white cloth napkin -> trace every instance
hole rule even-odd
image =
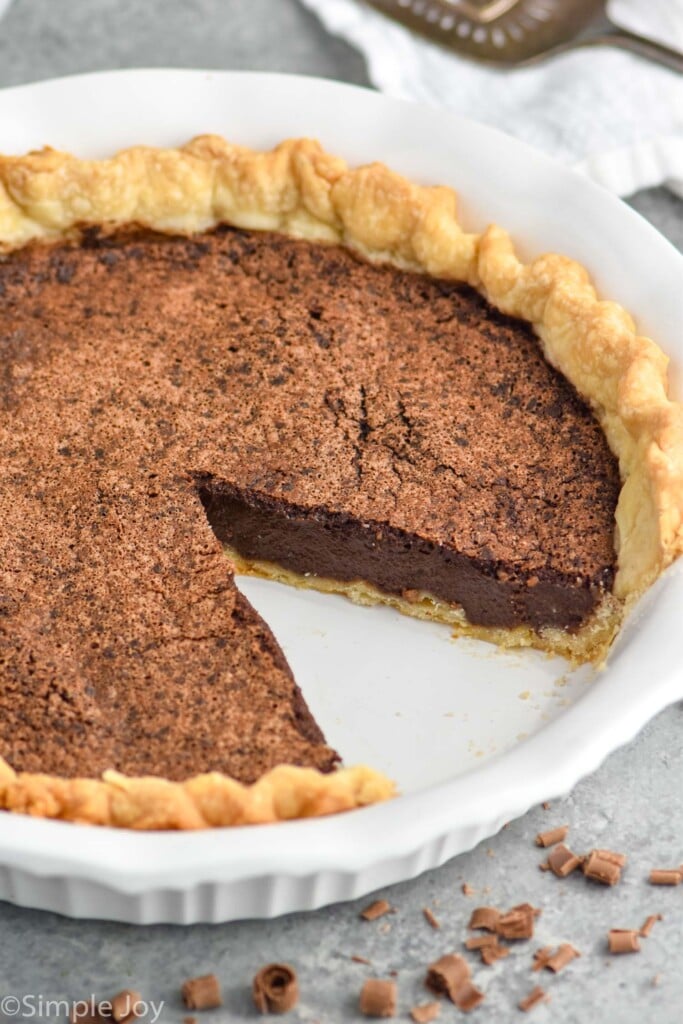
[[[302,0],[305,6],[317,14],[329,32],[342,36],[364,54],[372,84],[389,95],[443,106],[502,129],[581,169],[603,186],[620,195],[629,195],[640,189],[665,183],[683,197],[683,75],[611,47],[572,51],[530,68],[503,71],[473,63],[421,38],[357,0]],[[609,13],[618,24],[683,50],[683,0],[609,0]]]

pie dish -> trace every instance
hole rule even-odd
[[[618,560],[604,559],[605,515],[616,496],[609,459],[586,412],[572,405],[571,416],[562,407],[554,422],[568,420],[568,431],[593,430],[590,451],[601,464],[591,493],[577,496],[583,513],[572,524],[582,531],[581,543],[567,549],[567,537],[557,549],[583,558],[582,542],[593,535],[588,509],[600,506],[601,526],[595,531],[603,558],[592,562],[593,573],[577,570],[573,585],[565,568],[562,590],[573,589],[582,600],[590,593],[588,613],[584,601],[578,621],[517,621],[469,622],[458,608],[421,588],[402,587],[387,599],[409,613],[444,619],[459,629],[509,645],[535,645],[580,660],[603,660],[625,611],[680,552],[683,541],[683,421],[680,407],[667,398],[666,358],[653,342],[637,336],[631,319],[619,306],[599,301],[583,268],[559,256],[547,256],[526,265],[519,261],[506,233],[494,227],[479,235],[465,233],[457,222],[454,195],[447,189],[418,187],[376,164],[353,171],[308,140],[285,142],[270,154],[257,154],[212,137],[200,137],[179,150],[133,149],[102,163],[86,162],[51,151],[4,159],[1,166],[0,233],[8,257],[3,267],[6,297],[16,286],[25,306],[26,292],[35,303],[30,316],[42,324],[65,323],[74,304],[81,274],[89,279],[89,298],[104,296],[104,313],[115,326],[105,334],[112,347],[89,363],[94,332],[90,329],[77,350],[70,350],[68,333],[35,375],[25,322],[12,323],[13,356],[6,389],[7,413],[3,446],[11,454],[5,480],[5,563],[22,572],[34,537],[26,501],[27,468],[41,467],[48,482],[55,473],[60,481],[59,531],[51,536],[51,551],[62,550],[61,560],[52,555],[67,582],[68,604],[73,604],[74,585],[83,611],[82,579],[87,579],[96,603],[120,594],[111,584],[113,542],[120,545],[123,564],[156,572],[150,552],[126,549],[132,526],[140,531],[167,480],[150,467],[159,460],[163,467],[170,441],[152,449],[137,427],[148,414],[125,418],[112,440],[111,426],[121,408],[130,408],[132,383],[158,415],[158,398],[144,393],[145,358],[116,338],[118,305],[132,293],[138,330],[134,341],[162,329],[150,323],[151,309],[158,308],[161,321],[190,323],[195,287],[188,286],[188,275],[211,260],[231,263],[230,251],[240,246],[235,267],[258,255],[262,231],[297,239],[296,243],[269,238],[265,254],[281,268],[294,261],[336,260],[336,273],[379,294],[387,276],[414,300],[413,288],[432,282],[425,307],[465,302],[469,317],[528,339],[531,331],[504,318],[513,316],[532,325],[542,343],[546,367],[555,367],[591,405],[618,465],[623,483],[616,508]],[[246,786],[217,772],[194,777],[138,778],[107,770],[103,780],[35,771],[30,748],[4,762],[0,801],[4,807],[43,816],[143,828],[186,828],[282,819],[346,809],[390,796],[391,784],[368,769],[353,769],[321,774],[313,769],[281,765],[253,778],[253,755],[243,774]],[[205,651],[208,642],[202,616],[225,615],[227,599],[232,620],[240,619],[241,633],[230,632],[237,655],[244,652],[244,631],[250,635],[249,659],[256,648],[269,659],[268,679],[278,678],[280,707],[290,711],[289,724],[309,744],[300,761],[327,770],[334,766],[335,754],[323,744],[267,629],[236,595],[227,561],[218,565],[218,548],[207,529],[199,540],[182,531],[185,514],[195,529],[202,503],[218,537],[234,541],[233,559],[242,568],[283,575],[296,582],[329,586],[328,577],[317,579],[281,563],[275,569],[257,548],[229,532],[240,510],[257,507],[262,525],[266,497],[282,499],[291,480],[259,481],[260,506],[230,481],[215,480],[215,455],[207,456],[197,443],[196,417],[212,408],[194,409],[193,464],[183,464],[170,519],[154,512],[155,544],[161,535],[167,552],[193,553],[192,572],[182,578],[182,592],[196,573],[197,560],[208,559],[211,589],[198,592],[198,604],[174,609],[170,632],[162,634],[166,648],[179,639]],[[107,462],[107,446],[93,445],[94,427],[84,439],[76,425],[66,441],[72,408],[88,400],[92,415],[100,416],[103,376],[92,379],[92,366],[101,367],[107,365],[109,450],[115,441],[115,465],[96,470],[97,501],[108,524],[92,523],[92,535],[106,535],[102,546],[89,539],[87,551],[109,552],[93,587],[93,563],[74,569],[68,553],[82,543],[83,452],[87,441],[86,478],[92,482],[94,461]],[[55,703],[82,717],[81,732],[102,714],[87,686],[68,679],[64,657],[58,682],[46,683],[47,720]],[[68,655],[87,640],[100,667],[104,658],[128,667],[141,655],[128,643],[125,663],[113,644],[92,648],[93,619],[89,616],[68,633],[40,628],[39,635]],[[510,581],[509,565],[485,543],[489,587],[514,590],[514,605],[520,594],[557,582],[529,566],[513,566],[521,578]],[[29,633],[35,646],[37,583],[42,574],[31,563],[33,601],[27,612],[10,585],[6,604],[16,638]],[[298,427],[261,415],[262,448],[251,453],[260,470],[266,449],[278,446],[283,431],[291,441]],[[124,278],[127,289],[107,294],[107,282],[133,261],[144,276],[149,264],[158,269],[136,293],[132,277]],[[364,602],[385,599],[386,591],[353,580],[332,582]],[[138,505],[132,498],[131,462],[122,471],[118,453],[133,451],[137,479],[144,479],[144,498]],[[24,644],[19,687],[46,670]],[[157,437],[168,438],[185,412],[176,401],[172,416],[155,420]],[[36,389],[29,413],[14,414],[14,401],[23,388]],[[183,275],[162,278],[170,287],[159,288],[158,266],[179,259]],[[361,442],[373,428],[366,396],[357,422]],[[311,499],[305,509],[288,504],[285,519],[311,519]],[[454,280],[481,291],[491,307],[450,285]],[[44,524],[48,495],[36,488],[37,522]],[[346,411],[331,393],[326,401],[333,421]],[[192,633],[178,633],[179,617],[192,610]],[[334,508],[328,490],[325,510],[349,515],[350,505]],[[224,630],[210,634],[218,652],[225,649]],[[379,524],[353,507],[356,525]],[[102,307],[92,306],[89,316],[101,331]],[[152,388],[158,385],[159,365],[150,354]],[[168,386],[178,389],[184,370],[176,368]],[[241,234],[211,230],[222,223],[238,228]],[[398,420],[410,428],[411,414],[398,408]],[[54,589],[54,564],[49,565],[43,576]],[[134,760],[141,748],[114,754]],[[419,504],[424,502],[426,484],[423,465]],[[171,726],[159,723],[162,746]],[[47,461],[43,434],[54,442]],[[136,605],[135,622],[151,614]],[[187,670],[184,648],[174,658]],[[246,283],[250,287],[262,268],[257,265]],[[560,376],[547,370],[556,387],[562,387]],[[55,381],[67,382],[63,392],[55,394]],[[362,460],[357,437],[352,459]],[[191,392],[183,386],[181,404],[190,400]],[[53,419],[46,431],[47,398]],[[109,732],[97,723],[98,742]],[[182,501],[193,500],[191,518]],[[150,587],[150,593],[165,600],[167,595]],[[592,476],[585,462],[582,483]],[[346,249],[361,256],[363,263],[344,253]],[[148,579],[134,593],[147,593]],[[236,447],[236,459],[243,462],[243,449]],[[551,443],[552,431],[543,436],[543,444]],[[177,748],[177,771],[184,761]],[[460,438],[472,442],[472,429]],[[63,502],[68,480],[70,502]],[[469,566],[482,554],[470,555]]]

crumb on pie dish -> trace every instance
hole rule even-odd
[[[360,604],[383,603],[505,647],[535,647],[579,662],[603,662],[629,608],[683,549],[683,407],[668,397],[667,358],[619,305],[599,299],[583,266],[556,254],[522,264],[506,231],[494,226],[477,235],[461,229],[451,189],[415,185],[378,163],[354,170],[310,140],[290,140],[263,154],[205,135],[176,150],[136,147],[103,161],[85,161],[51,150],[0,159],[0,336],[4,354],[0,392],[0,808],[45,817],[139,829],[187,829],[269,822],[334,813],[391,798],[395,785],[370,767],[339,768],[271,632],[238,590],[233,574],[244,572],[345,595]]]

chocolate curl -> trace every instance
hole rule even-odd
[[[482,963],[489,967],[499,960],[505,958],[510,955],[510,950],[506,947],[501,946],[496,942],[483,946],[480,950],[480,955]]]
[[[536,835],[535,841],[536,845],[546,848],[555,845],[564,841],[568,835],[569,829],[568,825],[562,825]]]
[[[468,926],[471,929],[481,929],[496,933],[500,916],[500,912],[497,908],[489,907],[478,907],[473,910],[470,919]]]
[[[425,907],[423,910],[423,914],[425,919],[430,926],[436,930],[440,929],[441,926],[439,921],[429,907]]]
[[[601,849],[596,849],[590,852],[595,854],[602,859],[611,862],[621,868],[624,868],[627,862],[627,856],[624,854],[609,850]]]
[[[464,943],[465,947],[471,951],[479,951],[481,960],[485,965],[490,966],[498,960],[507,957],[510,950],[498,944],[498,936],[494,934],[487,934],[483,935],[473,936],[467,938]]]
[[[410,1015],[415,1024],[429,1024],[439,1016],[441,1011],[441,1005],[437,1002],[431,1002],[413,1007],[410,1012]]]
[[[474,936],[469,937],[465,940],[464,944],[467,949],[471,951],[481,950],[484,948],[498,945],[498,939],[496,935],[492,934],[486,934],[488,935]]]
[[[465,959],[458,954],[450,954],[444,956],[429,966],[425,980],[426,987],[437,994],[447,994],[454,1003],[455,997],[459,990],[469,981],[471,974],[469,965]]]
[[[360,914],[361,918],[367,921],[373,921],[393,911],[392,907],[385,899],[375,901],[365,908]]]
[[[532,971],[538,971],[544,968],[552,956],[552,948],[548,946],[537,949],[534,955],[534,963],[532,967]]]
[[[649,876],[650,884],[656,885],[673,886],[679,885],[683,879],[682,871],[675,869],[652,869]]]
[[[584,864],[583,869],[585,876],[601,883],[612,886],[618,883],[621,877],[621,870],[623,865],[617,862],[614,858],[622,855],[612,855],[605,858],[604,853],[610,853],[610,851],[604,851],[592,850]]]
[[[579,867],[581,863],[581,858],[570,850],[565,844],[559,842],[549,854],[547,862],[548,866],[556,876],[562,878],[566,877]]]
[[[364,983],[360,996],[360,1012],[366,1016],[378,1018],[386,1018],[395,1016],[397,1000],[397,987],[394,981],[375,979],[369,979]]]
[[[297,1004],[299,998],[298,981],[295,971],[290,966],[283,964],[270,964],[263,967],[255,976],[252,983],[252,995],[255,1006],[262,1014],[269,1013],[278,1014],[288,1012]]]
[[[528,939],[534,936],[534,919],[537,914],[536,910],[529,904],[523,904],[513,908],[499,918],[496,931],[499,936],[506,939]]]
[[[540,1003],[549,1001],[550,997],[540,986],[536,986],[528,995],[521,1000],[518,1005],[521,1011],[528,1012]]]
[[[663,920],[662,914],[649,915],[639,930],[639,935],[642,937],[649,937],[654,926],[657,922]]]
[[[566,967],[572,960],[581,956],[580,952],[569,943],[562,943],[558,948],[556,953],[546,959],[543,966],[557,974]]]
[[[458,1008],[463,1012],[467,1013],[476,1008],[484,999],[484,993],[478,989],[468,979],[457,992],[453,1001]]]
[[[638,938],[638,934],[635,930],[613,929],[608,932],[608,939],[609,951],[614,954],[622,954],[640,952],[640,943]]]
[[[481,963],[487,967],[491,966],[501,959],[505,959],[505,957],[510,955],[510,951],[507,946],[502,946],[495,942],[490,942],[479,949],[479,955],[481,958]]]
[[[185,1006],[189,1009],[198,1010],[214,1008],[222,1006],[222,999],[220,987],[217,977],[213,974],[209,974],[192,979],[188,979],[182,986],[181,993]]]

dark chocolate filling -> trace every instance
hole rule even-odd
[[[407,591],[420,591],[463,607],[470,624],[492,627],[531,626],[535,629],[547,626],[576,630],[594,606],[600,588],[586,583],[583,588],[567,587],[567,580],[551,571],[529,583],[527,578],[515,576],[485,559],[466,558],[451,548],[381,523],[360,521],[340,513],[331,514],[322,509],[306,509],[266,496],[243,492],[229,485],[203,481],[199,494],[217,538],[237,551],[245,559],[272,562],[299,574],[347,582],[366,581],[387,594],[402,595]],[[604,586],[609,584],[612,576],[605,572]]]

